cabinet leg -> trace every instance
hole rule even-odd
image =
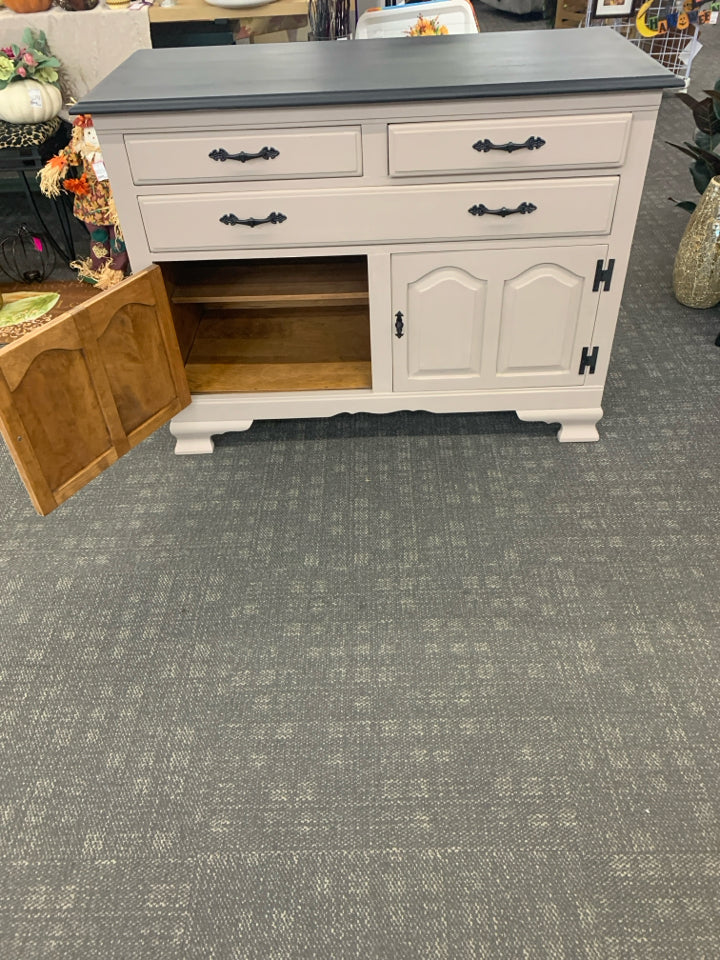
[[[601,419],[603,412],[601,408],[591,408],[575,410],[526,411],[517,411],[517,416],[523,421],[540,421],[548,423],[560,423],[560,429],[557,435],[558,442],[590,442],[599,440],[599,434],[595,424]]]
[[[179,455],[202,454],[212,453],[214,449],[213,435],[218,435],[223,433],[245,431],[252,425],[253,420],[245,420],[241,421],[213,422],[180,422],[170,421],[170,432],[176,439],[175,453]]]

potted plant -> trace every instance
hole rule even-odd
[[[694,162],[689,169],[696,189],[702,196],[713,177],[720,175],[720,78],[712,90],[704,91],[707,95],[705,99],[699,101],[688,94],[682,93],[677,96],[692,109],[696,130],[693,142],[685,141],[682,145],[673,143],[669,144],[692,158]],[[696,203],[692,201],[681,201],[676,205],[691,212],[695,209]]]
[[[62,96],[58,84],[58,68],[61,64],[49,51],[45,34],[41,30],[37,35],[28,27],[22,35],[21,45],[13,44],[0,48],[0,120],[12,123],[39,123],[51,119],[57,115],[62,105]]]
[[[672,145],[694,160],[690,170],[694,184],[701,197],[700,202],[682,201],[676,205],[692,213],[679,246],[674,265],[673,286],[676,298],[684,305],[699,308],[713,307],[720,302],[720,79],[713,90],[705,91],[707,98],[699,102],[685,93],[679,95],[692,109],[697,129],[693,142]]]

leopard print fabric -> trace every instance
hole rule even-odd
[[[61,123],[60,116],[44,122],[33,124],[17,124],[0,121],[0,149],[9,148],[16,149],[41,144],[58,131]]]

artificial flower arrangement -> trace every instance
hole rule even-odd
[[[91,116],[86,113],[75,117],[70,143],[48,161],[39,173],[40,189],[45,196],[56,199],[62,189],[74,195],[73,214],[83,222],[90,236],[90,256],[84,260],[76,261],[70,265],[78,271],[79,279],[97,285],[99,289],[105,289],[121,281],[128,266],[128,259],[110,184]]]
[[[49,52],[45,35],[42,31],[36,34],[28,28],[23,32],[21,45],[13,44],[0,48],[0,120],[13,124],[41,123],[56,117],[62,106],[62,96],[58,82],[58,69],[61,62]]]
[[[61,62],[49,52],[45,33],[41,31],[36,35],[30,28],[26,28],[22,36],[22,45],[13,44],[0,48],[0,91],[14,81],[30,79],[47,84],[58,85],[58,74],[57,69]]]
[[[429,18],[424,18],[421,13],[414,25],[407,31],[406,35],[411,37],[420,36],[424,36],[447,35],[449,32],[447,26],[440,24],[439,17]]]

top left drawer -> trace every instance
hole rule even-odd
[[[341,177],[362,175],[362,143],[360,126],[331,128],[266,129],[259,130],[189,133],[130,134],[124,138],[134,183],[139,185],[166,183]]]

